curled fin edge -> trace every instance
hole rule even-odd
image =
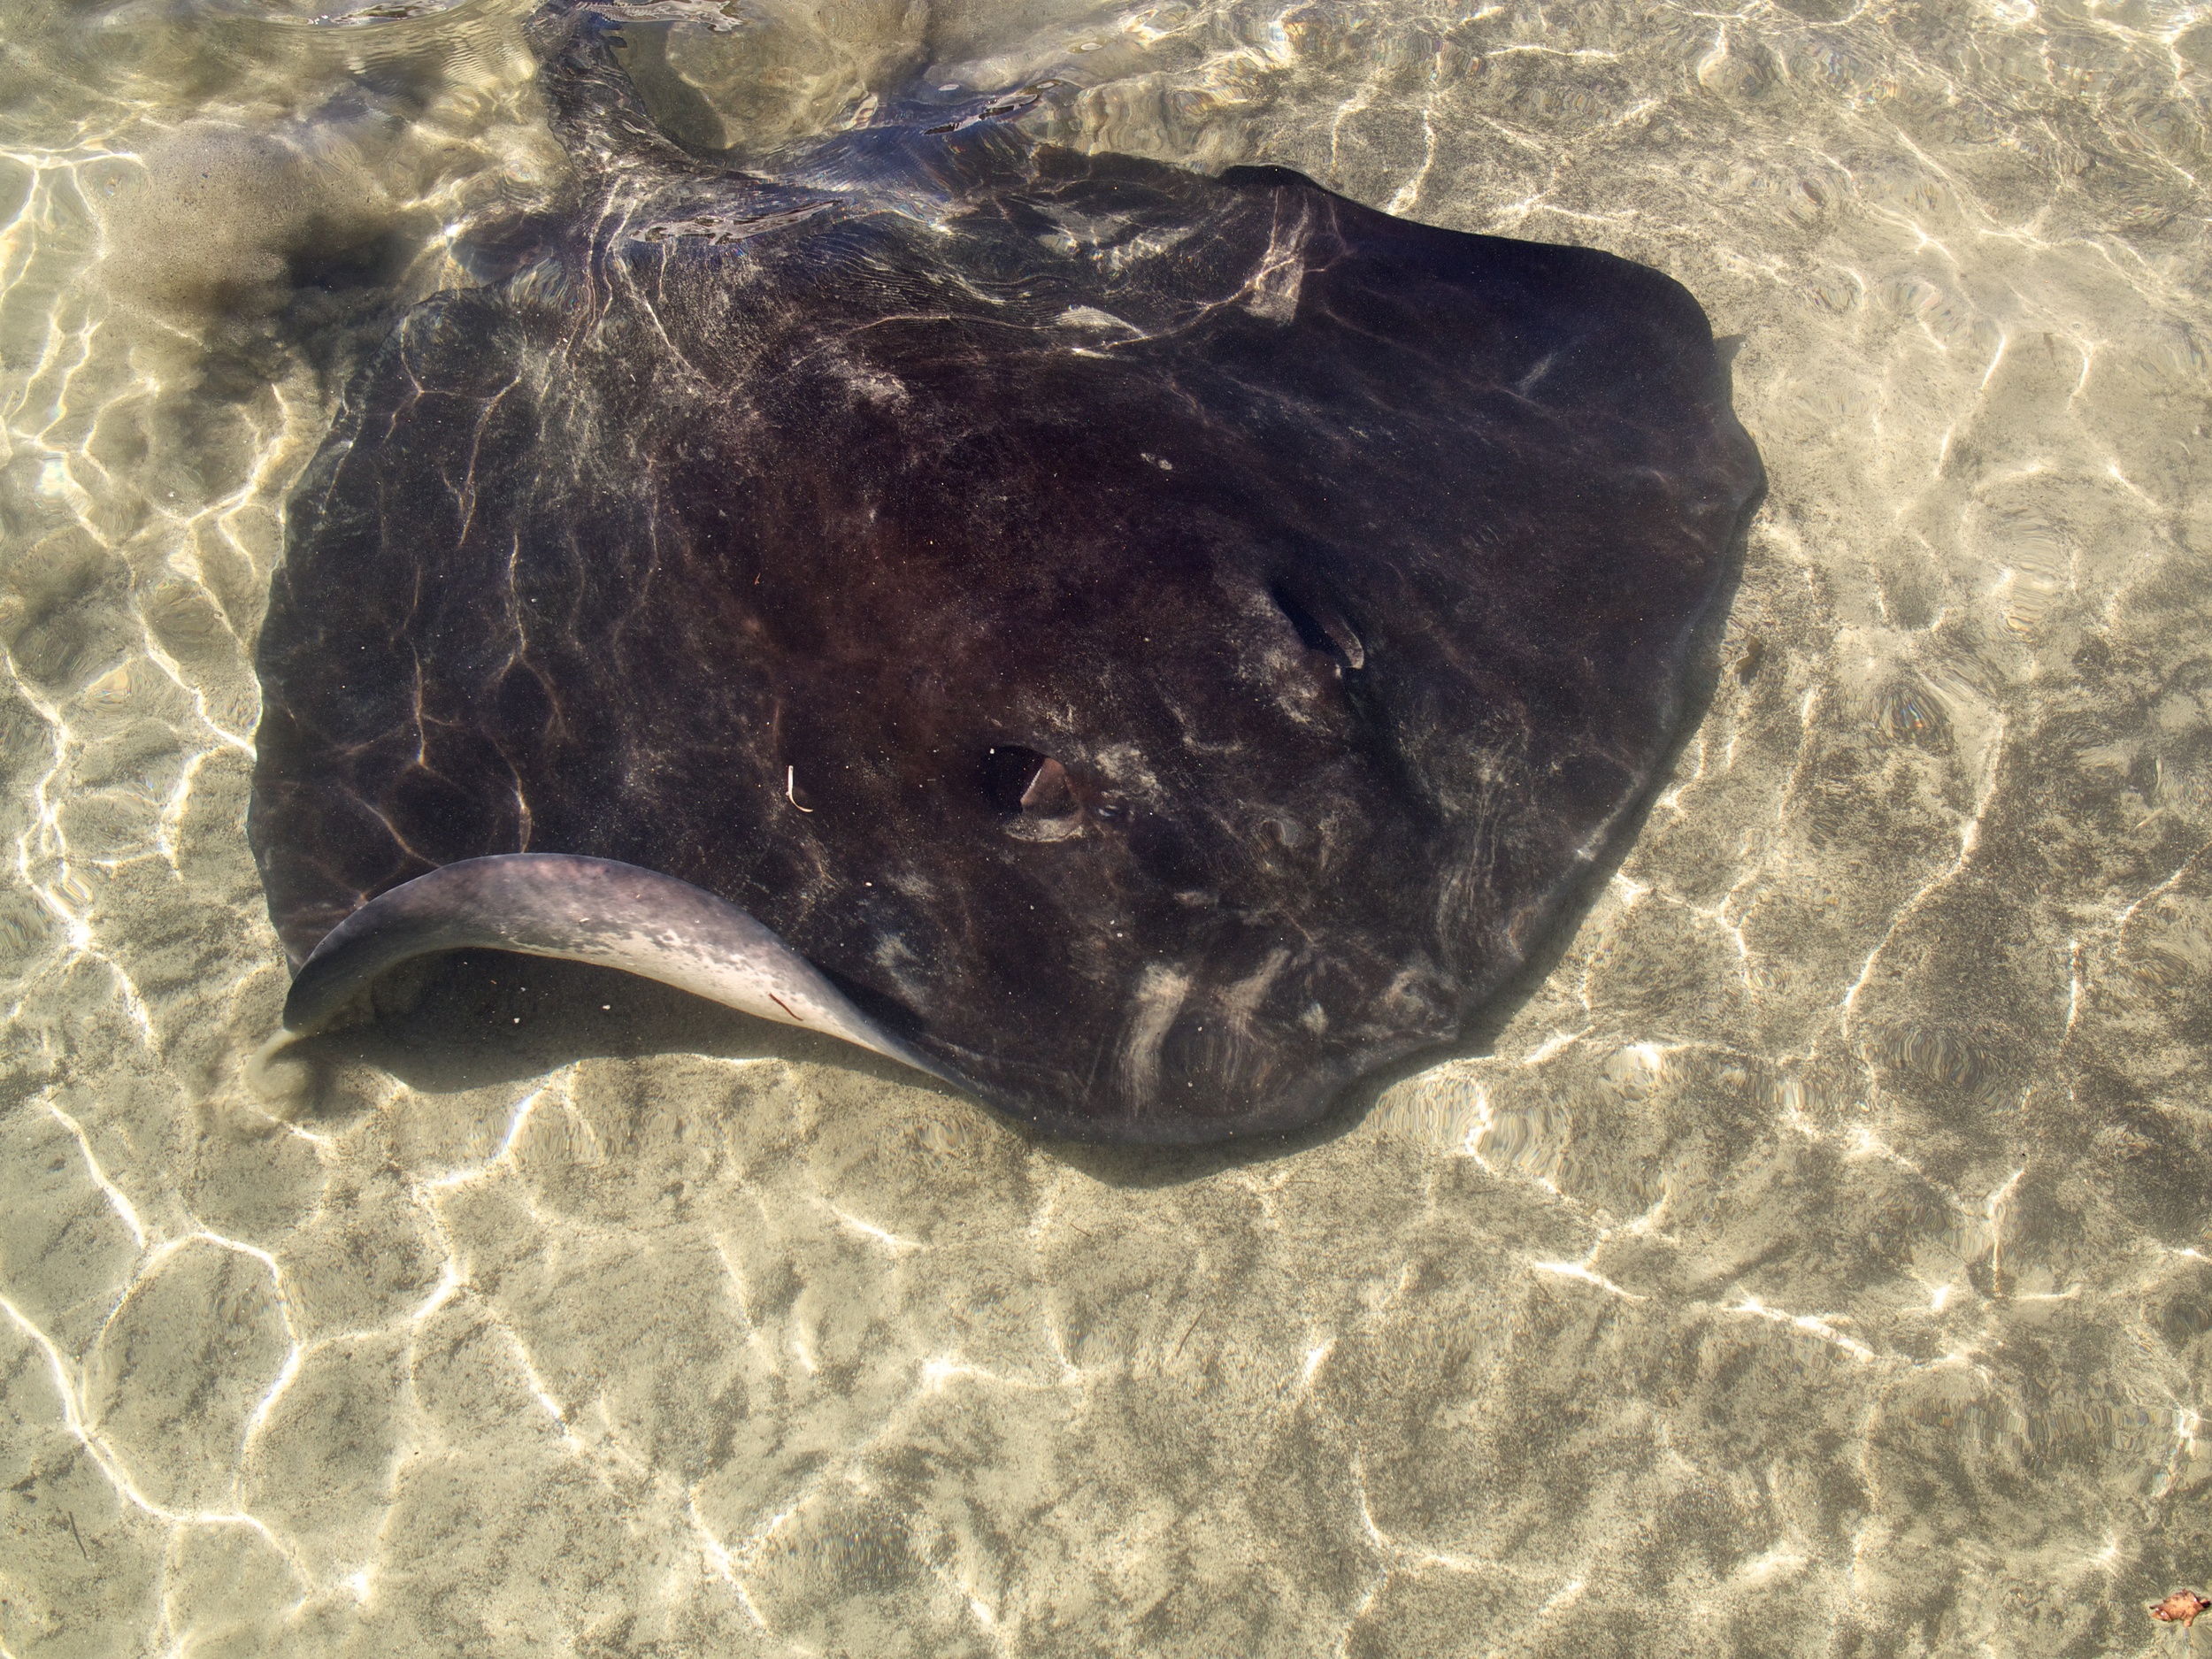
[[[526,853],[488,856],[449,864],[380,895],[352,913],[318,944],[296,973],[285,1005],[282,1027],[258,1048],[247,1065],[250,1080],[265,1079],[269,1064],[297,1041],[341,1023],[381,977],[408,963],[459,949],[486,948],[607,966],[650,979],[772,1022],[828,1034],[967,1091],[972,1086],[877,1023],[773,932],[739,908],[681,879],[621,862],[573,855]]]

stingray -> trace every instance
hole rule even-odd
[[[274,925],[297,970],[284,1016],[290,1034],[361,1017],[380,975],[426,955],[480,946],[615,964],[781,1022],[828,1032],[945,1079],[1050,1134],[1180,1143],[1304,1125],[1362,1073],[1462,1033],[1624,832],[1680,733],[1696,658],[1763,474],[1701,306],[1666,275],[1606,252],[1435,229],[1368,209],[1276,166],[1200,173],[1041,142],[1021,120],[1053,88],[890,104],[869,124],[740,170],[680,150],[657,132],[620,65],[618,24],[584,8],[537,23],[544,82],[574,179],[495,281],[435,296],[406,313],[352,383],[332,435],[294,498],[257,658],[264,699],[249,827]]]

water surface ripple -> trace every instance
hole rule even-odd
[[[1709,710],[1627,858],[1502,1027],[1294,1146],[1163,1156],[1038,1146],[969,1103],[621,979],[477,960],[289,1107],[247,1090],[241,1060],[275,1025],[286,977],[242,833],[257,702],[250,658],[289,488],[325,432],[349,348],[400,299],[468,278],[468,227],[526,211],[558,180],[513,0],[430,6],[0,1],[0,1653],[58,1655],[2077,1655],[2172,1651],[2142,1604],[2212,1572],[2212,503],[2205,481],[2208,12],[2173,4],[1520,4],[625,0],[636,67],[664,125],[741,156],[854,119],[897,87],[1069,84],[1028,119],[1050,137],[1209,167],[1269,160],[1426,221],[1609,247],[1684,280],[1737,347],[1736,402],[1770,470]]]

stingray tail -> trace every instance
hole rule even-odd
[[[540,77],[554,132],[572,154],[614,168],[644,162],[663,169],[716,176],[726,173],[675,145],[657,126],[616,52],[621,42],[621,6],[599,0],[552,0],[532,16],[526,35],[541,64]]]
[[[970,90],[948,102],[939,93],[887,99],[883,108],[860,126],[796,137],[740,166],[700,156],[676,144],[655,122],[618,53],[629,13],[653,0],[549,0],[533,16],[526,35],[538,58],[553,130],[571,154],[609,173],[657,172],[660,182],[710,177],[772,192],[778,188],[840,196],[856,190],[881,204],[953,201],[979,185],[1025,171],[1036,142],[1017,124],[1054,95],[1075,90],[1071,83],[1050,79],[991,93]]]

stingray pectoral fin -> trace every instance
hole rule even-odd
[[[772,931],[737,907],[680,879],[624,863],[572,855],[515,853],[449,864],[380,895],[355,911],[322,940],[302,966],[287,997],[283,1030],[265,1054],[334,1023],[380,977],[412,960],[463,949],[487,948],[610,966],[657,980],[763,1018],[832,1035],[960,1086],[963,1081],[879,1025]]]

